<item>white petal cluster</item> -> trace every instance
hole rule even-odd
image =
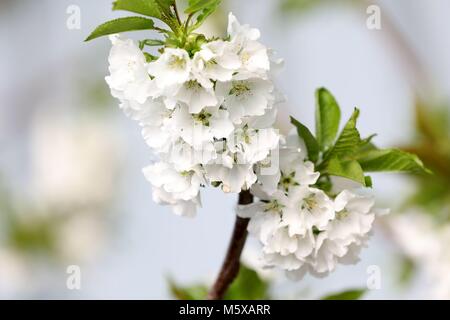
[[[111,37],[113,45],[109,59],[110,76],[105,77],[114,97],[120,100],[120,106],[128,116],[140,124],[145,141],[159,157],[160,161],[144,169],[145,176],[153,186],[153,197],[156,202],[172,206],[175,214],[193,216],[200,203],[200,188],[209,184],[220,186],[226,192],[239,192],[243,189],[248,189],[257,182],[257,165],[268,158],[272,150],[278,148],[280,136],[273,126],[276,114],[275,104],[277,100],[274,86],[270,80],[271,62],[267,48],[258,41],[260,35],[258,30],[241,24],[230,14],[227,40],[216,40],[204,43],[200,50],[192,54],[181,48],[166,48],[157,60],[147,63],[145,55],[134,41],[117,36]]]
[[[319,177],[319,173],[314,171],[314,165],[310,162],[304,160],[304,154],[300,151],[301,141],[297,138],[288,137],[286,145],[280,151],[280,172],[269,177],[262,183],[255,184],[251,190],[262,200],[256,203],[238,207],[238,215],[245,218],[250,218],[248,230],[250,234],[258,238],[263,246],[263,259],[267,266],[276,266],[286,270],[288,277],[295,279],[301,279],[307,271],[316,276],[324,276],[333,271],[338,263],[356,263],[359,250],[365,243],[371,230],[375,215],[373,208],[374,202],[371,198],[359,195],[349,190],[342,191],[334,199],[321,190],[314,187]],[[276,190],[272,189],[276,184]]]

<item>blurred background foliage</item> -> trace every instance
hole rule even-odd
[[[450,223],[450,106],[446,103],[436,104],[432,104],[419,100],[415,103],[416,119],[416,134],[414,138],[414,143],[409,146],[404,147],[403,149],[412,151],[418,155],[434,173],[432,176],[415,176],[415,182],[417,185],[417,190],[406,202],[405,206],[417,206],[423,209],[425,213],[431,214],[438,223]]]
[[[301,13],[301,14],[306,13],[310,10],[316,8],[320,6],[325,6],[334,5],[338,2],[331,0],[280,0],[280,7],[283,12],[292,13],[296,14]],[[342,0],[344,1],[339,1],[338,5],[356,5],[362,3],[363,0]]]
[[[270,300],[271,298],[269,290],[270,283],[262,278],[257,272],[246,265],[242,264],[237,278],[232,284],[225,295],[224,299],[229,300]],[[173,280],[169,280],[171,294],[172,294],[174,298],[181,300],[201,300],[206,299],[209,288],[209,286],[205,284],[199,284],[183,287],[176,284]]]

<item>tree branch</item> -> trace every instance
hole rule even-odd
[[[234,228],[228,249],[221,269],[218,276],[207,297],[210,300],[219,300],[223,298],[227,290],[230,285],[238,275],[240,264],[240,257],[247,238],[247,227],[250,219],[239,218],[237,215]],[[248,191],[242,191],[239,195],[238,205],[244,205],[249,204],[253,202],[253,195]]]

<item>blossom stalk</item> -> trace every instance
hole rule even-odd
[[[228,288],[238,275],[240,266],[240,259],[248,234],[247,229],[250,219],[238,217],[237,215],[234,228],[226,255],[219,274],[208,295],[208,300],[222,300]],[[239,195],[238,205],[247,205],[253,203],[253,195],[248,191],[242,191]]]

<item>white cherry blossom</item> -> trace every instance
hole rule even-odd
[[[163,162],[159,162],[142,169],[145,176],[154,187],[161,188],[167,192],[172,194],[174,199],[188,201],[193,199],[198,196],[201,185],[205,183],[199,168],[194,168],[189,171],[178,172],[170,165]]]
[[[183,140],[180,138],[174,142],[170,144],[167,152],[159,155],[167,162],[172,164],[175,169],[180,172],[187,171],[194,167],[198,166],[202,166],[208,164],[217,159],[217,153],[214,144],[209,141],[203,143],[203,145],[199,146],[198,149],[194,148]]]
[[[241,66],[241,62],[239,57],[232,49],[231,43],[221,40],[216,40],[203,45],[201,50],[194,55],[193,62],[193,73],[195,78],[207,88],[209,83],[212,88],[212,84],[211,80],[215,80],[223,82],[230,81],[233,75]]]
[[[211,183],[220,182],[222,186],[222,190],[226,193],[238,193],[242,190],[248,190],[256,181],[257,177],[252,168],[252,164],[238,164],[234,163],[231,168],[220,164],[216,164],[206,165],[205,168],[208,178]]]
[[[233,39],[238,37],[242,37],[249,40],[255,41],[259,39],[260,37],[260,32],[257,28],[252,28],[248,25],[241,25],[235,16],[230,12],[228,16],[228,23],[227,32],[229,36]]]
[[[271,150],[273,150],[278,147],[280,137],[277,131],[273,128],[259,129],[258,130],[244,126],[245,127],[236,129],[228,139],[228,147],[231,152],[238,154],[237,158],[239,162],[248,163],[256,163],[267,158]]]
[[[175,96],[176,100],[183,102],[188,106],[190,113],[200,113],[204,107],[213,107],[218,104],[218,100],[213,89],[213,88],[204,87],[201,83],[196,80],[192,79],[182,84]]]
[[[241,62],[241,66],[238,72],[240,79],[248,78],[252,76],[265,77],[267,72],[270,70],[270,62],[267,49],[264,45],[257,41],[260,37],[260,33],[258,29],[251,28],[247,25],[241,25],[233,14],[230,13],[229,17],[228,34],[231,38],[231,42],[234,52],[238,55]]]
[[[187,107],[182,106],[173,111],[171,123],[173,129],[183,140],[194,148],[198,150],[203,147],[205,142],[213,143],[214,139],[220,139],[229,136],[234,129],[234,127],[228,116],[228,112],[224,110],[220,110],[213,108],[206,108],[202,111],[200,113],[194,114],[189,113]]]
[[[155,85],[151,80],[146,70],[147,66],[145,56],[132,39],[125,39],[116,35],[109,38],[113,44],[109,57],[109,67],[110,75],[104,78],[110,87],[112,95],[119,99],[135,100],[139,103],[144,103],[148,97],[155,93],[156,90]]]
[[[148,71],[150,75],[154,76],[156,84],[160,89],[167,89],[174,85],[182,84],[189,80],[192,64],[188,53],[186,50],[177,48],[166,48],[161,56],[155,61],[148,64]]]
[[[288,197],[289,204],[283,212],[283,223],[289,230],[290,235],[298,234],[299,235],[304,235],[310,229],[316,228],[318,230],[323,230],[327,225],[330,220],[334,218],[335,214],[332,200],[321,190],[304,186],[293,187],[289,192]]]
[[[241,124],[243,119],[242,118],[246,116],[261,116],[265,114],[266,110],[270,108],[274,98],[272,93],[273,91],[273,86],[270,81],[259,78],[250,78],[252,79],[240,80],[234,80],[227,82],[220,82],[216,84],[216,92],[218,97],[223,101],[222,106],[229,111],[231,120],[237,124]]]
[[[163,188],[153,187],[152,197],[154,202],[161,205],[166,205],[171,206],[173,212],[177,215],[187,217],[195,217],[197,210],[201,205],[200,194],[194,198],[188,201],[176,199],[174,198],[173,194],[166,191]]]

